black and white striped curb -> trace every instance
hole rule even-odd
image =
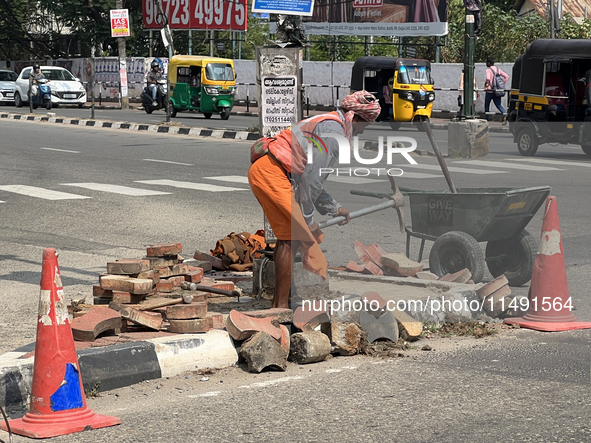
[[[204,334],[186,334],[162,337],[140,341],[83,349],[77,351],[81,375],[85,390],[92,390],[98,386],[98,391],[106,391],[132,385],[143,381],[171,377],[185,372],[203,369],[222,369],[238,364],[238,354],[232,340],[225,330],[211,330]],[[9,411],[28,407],[31,393],[34,357],[26,355],[34,351],[34,343],[0,356],[0,405]]]
[[[243,131],[233,131],[222,129],[208,129],[191,127],[145,124],[139,123],[106,121],[94,119],[69,118],[43,115],[13,114],[15,113],[0,113],[0,119],[28,121],[52,123],[72,125],[83,127],[120,129],[132,131],[143,131],[156,133],[185,135],[226,139],[245,140],[256,140],[261,137],[258,133]]]

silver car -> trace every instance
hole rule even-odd
[[[8,70],[0,69],[0,103],[7,102],[14,102],[14,95],[16,87],[16,80],[18,76],[15,72]]]

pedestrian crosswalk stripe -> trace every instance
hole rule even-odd
[[[539,166],[520,164],[514,164],[499,162],[492,161],[472,160],[463,161],[459,161],[454,163],[460,163],[463,165],[486,166],[489,167],[504,168],[531,171],[558,171],[563,169],[543,166]]]
[[[520,161],[537,163],[546,164],[551,164],[561,166],[572,166],[591,167],[591,163],[583,161],[582,162],[566,161],[561,160],[539,159],[535,159],[511,158],[505,160],[516,161]]]
[[[49,200],[83,199],[92,198],[92,197],[85,196],[68,193],[36,187],[23,185],[5,185],[0,187],[0,191],[4,191]]]
[[[481,175],[508,173],[508,171],[503,171],[484,169],[471,169],[461,168],[450,166],[447,169],[451,172],[472,174]],[[438,165],[431,165],[421,164],[413,165],[407,164],[403,168],[413,168],[433,170],[441,171],[441,167]]]
[[[239,183],[244,184],[248,184],[248,178],[245,176],[229,175],[231,176],[225,176],[207,177],[203,177],[204,179],[217,180],[227,182]]]
[[[172,161],[163,160],[153,159],[143,159],[143,161],[154,162],[164,163],[171,164],[181,165],[186,166],[194,166],[194,164],[185,163]]]
[[[0,203],[7,203],[4,201],[0,201]]]
[[[43,147],[39,148],[42,150],[47,150],[60,152],[71,153],[80,153],[80,151],[69,150],[53,148]]]
[[[169,186],[179,188],[199,190],[213,192],[220,192],[235,191],[246,190],[248,189],[220,186],[201,183],[186,182],[171,180],[162,179],[164,180],[151,180],[135,181],[138,183],[148,184],[152,185],[156,185]]]
[[[65,183],[61,185],[69,186],[73,186],[97,191],[107,192],[131,196],[139,196],[162,195],[167,195],[172,193],[167,192],[150,190],[123,186],[110,184],[96,183]]]

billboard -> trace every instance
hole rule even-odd
[[[314,4],[314,0],[253,0],[252,9],[252,13],[265,13],[308,16],[312,16]]]
[[[316,0],[312,17],[303,17],[306,34],[312,35],[381,36],[439,36],[446,35],[448,31],[447,21],[448,5],[448,0]]]
[[[246,31],[247,27],[247,0],[162,0],[163,13],[169,18],[169,25],[170,29],[199,30],[223,30]],[[163,25],[158,16],[157,0],[143,0],[143,24],[145,29],[160,29]]]

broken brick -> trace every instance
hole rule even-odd
[[[117,291],[113,291],[112,300],[113,301],[120,304],[137,304],[145,298],[145,295],[139,294],[132,294],[128,292]]]
[[[280,325],[280,328],[282,335],[279,342],[280,342],[281,347],[285,350],[287,354],[289,354],[291,342],[289,329],[284,325]]]
[[[181,243],[163,243],[159,244],[155,244],[147,247],[146,253],[147,257],[157,257],[176,256],[182,252],[182,247]]]
[[[156,309],[181,303],[183,303],[183,298],[173,298],[159,297],[155,297],[140,303],[139,311],[147,311]]]
[[[438,279],[440,281],[458,283],[467,283],[471,278],[471,272],[466,268],[452,274],[447,274]]]
[[[395,276],[405,277],[408,276],[415,276],[419,272],[423,271],[423,265],[408,258],[404,254],[400,253],[390,253],[388,254],[384,254],[381,258],[381,263],[383,267],[386,267],[394,271]]]
[[[397,343],[399,336],[399,332],[397,320],[391,311],[387,310],[380,315],[378,318],[364,311],[360,311],[360,322],[363,329],[367,334],[367,339],[369,343],[372,343],[379,339],[386,339],[392,342]]]
[[[118,304],[113,302],[109,304],[109,308],[119,312],[122,318],[126,319],[136,324],[157,330],[160,330],[163,321],[161,315],[156,312],[141,311],[132,307]]]
[[[146,271],[150,269],[150,264],[149,260],[141,259],[121,259],[114,262],[107,262],[107,273],[111,274],[124,275],[138,274]]]
[[[251,336],[249,340],[242,345],[240,352],[241,356],[247,361],[249,372],[255,372],[260,373],[263,369],[268,368],[278,369],[285,372],[287,365],[287,358],[288,354],[282,346],[271,336],[264,332],[257,332]]]
[[[95,297],[108,298],[112,298],[112,290],[107,290],[100,287],[100,285],[93,285],[93,296]]]
[[[209,331],[209,320],[206,318],[201,318],[197,319],[181,319],[169,320],[170,326],[170,332],[177,333],[204,333]]]
[[[494,279],[477,290],[476,293],[481,300],[492,294],[503,287],[509,284],[507,277],[503,273],[502,275]]]
[[[280,340],[282,336],[282,331],[276,326],[272,324],[272,319],[268,318],[256,318],[245,315],[233,309],[226,320],[226,328],[231,337],[238,341],[247,339],[257,332],[265,332],[272,336],[275,340]]]
[[[383,275],[383,272],[381,268],[371,261],[370,261],[366,263],[365,264],[363,272],[363,273],[368,274],[377,275],[375,276]]]
[[[74,340],[91,342],[95,340],[98,335],[107,331],[114,331],[117,329],[121,329],[121,316],[117,311],[104,307],[93,307],[90,311],[83,316],[78,318],[74,318],[71,323],[72,332]]]
[[[434,281],[439,279],[439,277],[435,274],[431,272],[427,271],[420,271],[422,272],[417,272],[415,276],[416,277],[420,279]]]
[[[203,276],[204,272],[202,268],[192,268],[190,267],[188,272],[184,274],[185,278],[185,282],[186,281],[194,283],[200,283],[203,278]]]
[[[224,329],[225,327],[224,317],[223,314],[216,312],[208,312],[206,316],[208,320],[210,329]]]
[[[160,283],[159,283],[155,285],[155,289],[157,292],[170,293],[173,291],[173,283],[170,281],[165,280],[161,280]]]
[[[177,263],[176,262],[175,260],[170,258],[154,257],[146,257],[146,259],[150,261],[150,268],[153,269],[157,270],[160,268],[164,268],[173,266]]]
[[[354,249],[362,263],[366,264],[372,261],[371,260],[371,259],[367,253],[367,249],[365,245],[359,241],[356,240],[354,243]]]
[[[490,317],[497,318],[509,310],[509,306],[512,300],[513,299],[507,296],[511,294],[511,289],[507,284],[490,295],[484,300],[483,305],[485,311]]]
[[[170,269],[171,271],[171,276],[179,276],[187,274],[189,271],[189,265],[182,263],[181,263],[173,265]]]
[[[172,276],[172,273],[170,267],[163,267],[161,268],[156,268],[155,271],[158,272],[159,278],[162,279]]]
[[[190,264],[192,269],[194,267],[203,269],[204,272],[207,272],[212,271],[212,264],[210,261],[206,261],[196,260],[197,261],[192,261],[187,264]],[[192,270],[191,268],[190,271]]]
[[[216,281],[209,279],[203,279],[201,283],[202,286],[206,286],[212,288],[230,291],[234,291],[235,290],[235,286],[233,282],[218,280],[220,281]]]
[[[243,311],[242,313],[248,316],[258,318],[270,318],[277,321],[279,323],[292,323],[292,310],[288,308],[271,308],[269,309],[253,311]]]
[[[160,276],[159,272],[155,270],[150,269],[147,271],[143,272],[139,274],[133,275],[134,278],[147,279],[151,279],[154,285],[160,282]]]
[[[332,322],[322,324],[322,332],[326,334],[329,338],[333,347],[333,351],[345,356],[349,355],[354,355],[360,352],[364,346],[367,339],[367,335],[356,323],[348,322]]]
[[[198,303],[184,304],[179,304],[167,307],[166,312],[166,316],[167,320],[190,319],[205,318],[207,313],[207,302],[196,302]]]
[[[201,252],[197,250],[194,255],[194,259],[203,261],[207,261],[210,262],[212,267],[220,270],[224,270],[225,268],[223,264],[221,259],[217,257],[215,257],[209,254]]]
[[[370,258],[376,265],[381,266],[381,257],[386,254],[386,251],[378,244],[372,244],[366,248],[366,252],[367,254]]]
[[[398,322],[399,332],[400,336],[403,340],[412,341],[418,340],[423,330],[423,323],[415,319],[403,311],[397,310],[392,311]]]
[[[297,328],[303,331],[309,330],[313,329],[320,324],[325,323],[330,321],[328,314],[323,310],[314,310],[315,307],[319,307],[312,303],[310,309],[304,309],[300,305],[293,313],[293,325]],[[319,301],[317,303],[321,305],[322,301]]]
[[[148,279],[135,279],[130,277],[118,275],[102,275],[99,277],[100,283],[100,287],[103,289],[116,291],[127,292],[134,294],[147,294],[151,292],[153,284],[152,280]]]
[[[359,264],[354,261],[349,261],[347,265],[346,264],[346,269],[353,272],[358,272],[360,273],[364,271],[365,269],[365,265],[363,264]]]
[[[160,281],[162,282],[170,282],[172,285],[172,287],[181,287],[181,283],[182,283],[185,281],[184,276],[173,276],[168,278]]]

